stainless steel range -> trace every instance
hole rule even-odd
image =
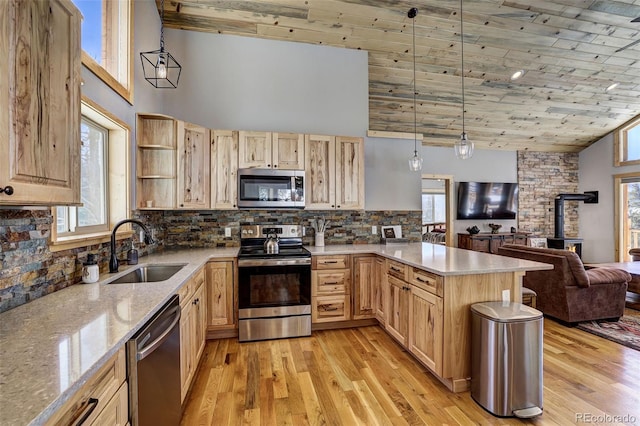
[[[239,341],[263,340],[311,335],[311,253],[302,246],[302,225],[251,225],[241,227],[241,246],[238,258]]]

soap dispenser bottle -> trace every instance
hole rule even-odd
[[[138,253],[137,249],[135,249],[133,240],[131,244],[131,248],[127,253],[127,261],[129,265],[136,265],[138,262]]]
[[[86,262],[83,264],[82,277],[82,281],[85,283],[96,283],[99,279],[99,267],[97,263],[96,256],[93,254],[88,254]]]

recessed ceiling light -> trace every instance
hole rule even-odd
[[[613,90],[618,87],[619,83],[617,82],[608,86],[605,90],[605,92],[609,92],[609,91]]]
[[[513,73],[510,78],[512,80],[516,80],[520,78],[525,74],[525,70],[522,70],[522,69]]]

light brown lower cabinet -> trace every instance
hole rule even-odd
[[[408,328],[410,291],[410,287],[403,281],[392,276],[388,276],[389,292],[388,305],[388,309],[385,326],[388,333],[398,341],[402,345],[406,347],[408,342]]]
[[[353,280],[352,303],[352,317],[354,320],[371,318],[375,318],[376,312],[376,281],[377,277],[375,272],[377,255],[353,255]]]
[[[207,330],[212,331],[237,328],[236,316],[235,312],[237,308],[235,289],[235,274],[236,264],[234,260],[218,260],[208,262],[205,267],[205,277],[207,289]]]
[[[182,288],[180,292],[181,317],[180,320],[180,362],[181,384],[181,401],[183,401],[188,391],[195,374],[200,358],[204,349],[205,343],[206,309],[206,299],[205,272],[203,268],[186,284]]]
[[[351,275],[351,256],[347,255],[329,255],[325,256],[314,256],[312,259],[312,290],[311,294],[312,302],[312,323],[321,323],[341,321],[346,321],[351,319],[351,288],[352,284]]]
[[[441,375],[442,371],[443,337],[443,303],[442,298],[414,286],[411,286],[409,303],[408,346],[410,352],[436,374]]]
[[[387,305],[389,297],[389,285],[386,274],[384,270],[385,262],[383,258],[376,256],[375,260],[374,275],[374,288],[375,310],[375,316],[379,323],[384,327],[386,323],[386,317]]]
[[[129,415],[128,402],[128,385],[126,379],[126,357],[124,345],[112,357],[47,421],[45,425],[61,425],[80,424],[84,426],[95,425],[127,425]]]
[[[437,294],[442,292],[442,277],[393,261],[387,260],[386,279],[388,285],[387,312],[385,328],[390,335],[409,350],[409,352],[437,375],[442,375],[443,339],[443,299]]]

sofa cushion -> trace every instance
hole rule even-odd
[[[618,269],[612,268],[593,268],[586,271],[589,281],[590,285],[599,284],[608,284],[620,282],[624,281],[629,282],[632,278],[630,274],[626,271]]]

